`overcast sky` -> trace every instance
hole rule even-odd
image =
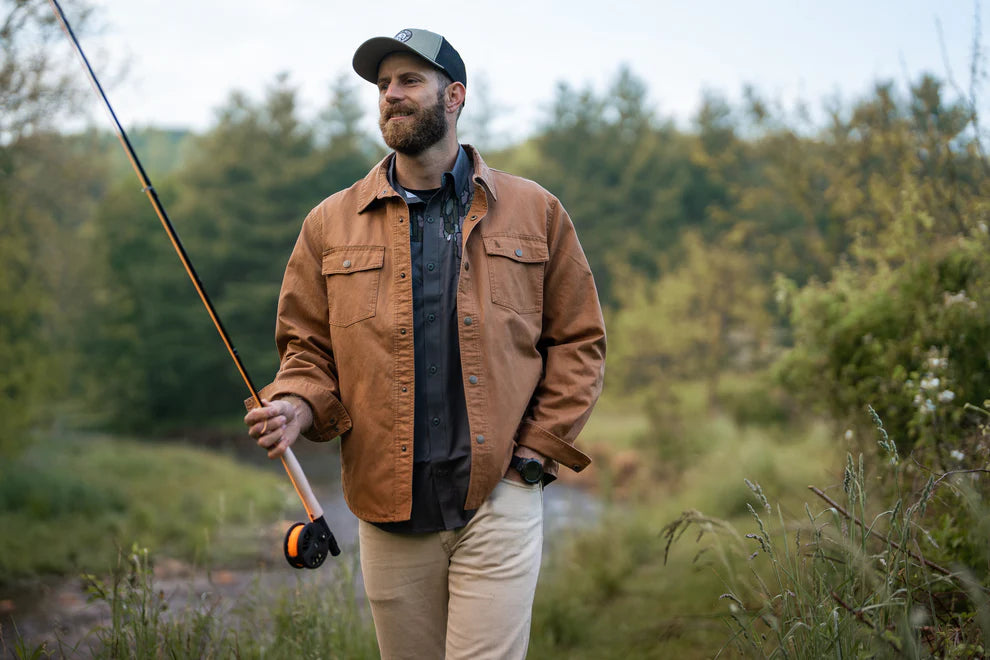
[[[390,0],[339,3],[314,0],[96,0],[102,31],[83,40],[84,49],[98,51],[100,61],[111,67],[128,66],[122,81],[109,86],[110,99],[125,126],[150,124],[206,129],[231,90],[238,89],[258,98],[279,72],[288,72],[308,112],[327,102],[330,82],[343,72],[355,76],[369,115],[377,111],[375,87],[358,79],[349,66],[355,48],[368,37],[394,34],[404,27],[422,27],[444,34],[460,52],[468,68],[468,115],[473,82],[484,78],[500,111],[495,129],[508,137],[525,135],[542,118],[557,80],[602,91],[624,63],[648,84],[651,102],[658,114],[687,125],[705,89],[719,90],[734,101],[746,82],[789,107],[800,98],[816,109],[835,94],[847,101],[866,93],[875,79],[893,79],[901,84],[927,70],[945,77],[947,71],[936,24],[940,22],[949,68],[961,84],[968,85],[970,56],[975,26],[973,1],[952,0],[758,0],[634,1],[534,0],[397,2]],[[982,40],[990,33],[983,20]]]

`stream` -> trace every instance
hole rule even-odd
[[[324,515],[343,552],[316,571],[298,571],[288,567],[282,554],[282,535],[291,521],[273,521],[270,529],[258,531],[265,549],[255,565],[247,568],[203,570],[169,557],[154,556],[154,589],[164,594],[170,610],[181,612],[190,602],[209,603],[222,613],[245,595],[295,585],[298,580],[321,582],[337,579],[337,571],[327,567],[342,561],[356,562],[358,523],[345,504],[339,483],[339,454],[336,443],[328,453],[326,446],[305,442],[293,447],[324,510]],[[86,650],[95,639],[92,632],[109,621],[109,610],[103,602],[89,603],[81,577],[45,577],[11,588],[0,589],[0,653],[12,654],[16,640],[21,639],[29,652],[44,642],[50,652],[64,649],[84,657],[89,655]],[[594,495],[573,486],[557,482],[544,491],[545,556],[562,533],[595,524],[601,516],[602,504]],[[220,448],[249,463],[282,470],[280,463],[271,462],[255,448],[238,441],[236,449]],[[297,514],[301,521],[304,517],[301,505]],[[363,586],[357,584],[357,594],[363,594]]]

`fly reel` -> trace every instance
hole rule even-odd
[[[312,569],[317,568],[323,564],[329,554],[335,556],[341,554],[336,540],[322,515],[314,521],[307,523],[298,522],[291,526],[285,535],[284,546],[285,558],[292,567],[299,569],[305,568]]]

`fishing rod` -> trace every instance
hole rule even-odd
[[[59,22],[72,44],[95,90],[102,100],[111,120],[117,137],[142,185],[142,191],[146,194],[223,342],[257,405],[263,406],[262,400],[206,291],[129,139],[57,0],[49,0]],[[334,556],[340,555],[340,549],[326,521],[321,507],[299,463],[290,448],[286,448],[281,460],[290,479],[307,512],[310,523],[294,523],[287,532],[283,543],[286,560],[295,568],[317,568],[325,561],[328,552]]]

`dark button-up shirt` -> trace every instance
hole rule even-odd
[[[389,167],[388,181],[409,206],[414,346],[414,455],[411,518],[406,521],[378,524],[385,530],[396,532],[427,532],[455,529],[466,524],[475,511],[463,509],[470,476],[470,433],[461,372],[456,300],[461,257],[463,221],[471,202],[471,162],[464,149],[460,148],[453,169],[443,174],[441,188],[424,191],[404,189],[396,180],[394,159]]]

